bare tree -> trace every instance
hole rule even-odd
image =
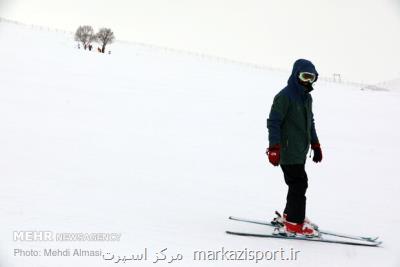
[[[85,49],[87,49],[85,48],[91,44],[89,43],[96,41],[96,36],[92,27],[88,25],[83,25],[85,26],[79,26],[75,34],[75,41],[81,42]]]
[[[101,28],[97,34],[96,35],[97,43],[98,41],[101,45],[102,46],[101,51],[103,53],[105,53],[105,49],[107,44],[111,44],[115,39],[114,33],[108,28]]]

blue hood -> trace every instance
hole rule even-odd
[[[292,73],[288,81],[288,87],[293,90],[294,90],[299,93],[304,93],[305,91],[303,86],[299,83],[298,76],[300,72],[306,72],[315,73],[316,75],[316,81],[318,78],[318,73],[315,68],[315,67],[311,61],[304,59],[299,59],[297,60],[296,60],[293,66]]]

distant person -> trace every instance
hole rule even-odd
[[[87,45],[85,43],[84,45],[84,49],[86,50],[87,49]]]
[[[268,158],[270,163],[275,166],[280,165],[284,175],[285,182],[288,186],[287,200],[283,215],[283,218],[279,216],[272,222],[279,226],[277,234],[289,236],[300,235],[311,237],[319,235],[316,225],[312,224],[305,216],[306,212],[306,192],[308,185],[308,179],[305,170],[306,157],[310,146],[313,151],[313,161],[317,163],[322,161],[322,153],[315,127],[314,118],[312,108],[312,98],[310,93],[313,89],[313,84],[318,80],[318,74],[314,66],[310,61],[303,59],[299,59],[294,64],[287,86],[283,89],[275,96],[267,122],[267,126],[269,134],[269,147],[267,151]]]
[[[90,44],[89,43],[88,49],[89,47],[89,51],[91,51],[93,46]]]
[[[97,49],[100,54],[102,51],[100,47],[97,48]]]

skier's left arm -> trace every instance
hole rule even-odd
[[[314,144],[319,143],[319,140],[316,132],[314,116],[313,112],[311,110],[311,144]]]
[[[322,161],[322,152],[318,137],[316,132],[314,116],[312,109],[312,101],[311,104],[311,147],[314,153],[313,160],[313,161],[317,163]]]

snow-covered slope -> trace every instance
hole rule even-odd
[[[289,263],[294,266],[399,266],[399,235],[397,230],[400,220],[398,209],[400,185],[398,170],[400,95],[396,92],[363,91],[357,88],[319,81],[313,93],[316,122],[324,154],[323,162],[317,165],[309,161],[307,167],[309,177],[308,216],[323,228],[356,234],[379,235],[384,242],[382,248],[372,248],[228,236],[223,232],[228,229],[262,233],[269,230],[259,226],[227,221],[229,214],[269,220],[275,209],[283,210],[286,189],[280,169],[267,164],[264,153],[267,142],[265,122],[273,96],[286,84],[287,74],[258,69],[136,45],[119,43],[113,45],[111,55],[78,50],[71,36],[3,22],[0,26],[0,237],[0,266],[103,266],[113,264],[100,257],[56,256],[14,256],[14,249],[33,250],[78,248],[90,250],[96,249],[122,256],[140,252],[148,248],[148,265],[152,266],[156,253],[165,248],[169,257],[182,252],[184,259],[170,264],[185,266],[225,266],[254,264],[254,261],[193,261],[193,250],[219,250],[223,247],[228,250],[299,250],[298,260]],[[55,233],[72,232],[86,233],[113,232],[122,233],[120,242],[31,242],[13,241],[13,231],[46,230]],[[278,260],[259,264],[288,265],[288,261]],[[157,263],[168,265],[164,260]]]

